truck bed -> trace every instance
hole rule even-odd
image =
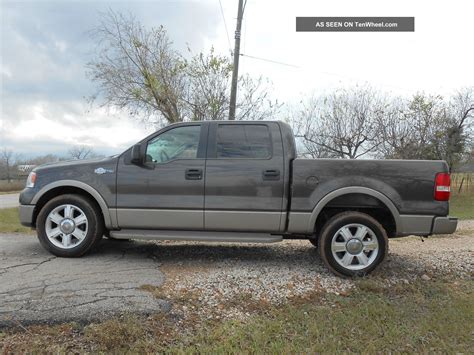
[[[332,191],[348,186],[359,186],[374,189],[386,195],[395,205],[401,214],[424,214],[444,216],[448,214],[448,201],[437,201],[433,200],[435,174],[441,172],[448,172],[448,165],[443,161],[399,160],[352,160],[330,159],[294,159],[293,164],[293,186],[291,200],[291,211],[311,211],[320,199]]]
[[[409,229],[412,234],[426,235],[431,233],[432,224],[435,216],[447,216],[449,211],[449,203],[445,201],[435,201],[434,196],[434,181],[437,173],[448,172],[448,165],[443,161],[397,160],[352,160],[330,159],[295,159],[292,163],[292,172],[293,176],[290,200],[290,209],[288,225],[288,231],[292,233],[298,232],[309,233],[317,221],[311,220],[310,215],[315,215],[318,207],[347,208],[352,208],[356,209],[362,206],[369,209],[376,209],[380,207],[392,207],[391,214],[395,216],[394,227],[398,235],[406,235]],[[329,203],[324,206],[327,196],[332,196]],[[307,224],[305,228],[300,226]]]

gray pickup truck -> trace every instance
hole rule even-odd
[[[62,162],[37,167],[29,176],[26,187],[20,195],[20,218],[23,225],[36,228],[41,244],[54,255],[65,257],[78,257],[92,249],[104,235],[117,239],[149,239],[248,242],[277,242],[286,239],[307,239],[318,248],[323,261],[335,274],[349,276],[364,275],[375,269],[388,253],[388,238],[412,235],[450,234],[456,230],[457,218],[448,217],[450,186],[450,178],[445,161],[302,159],[296,158],[295,140],[290,127],[282,122],[260,121],[205,121],[180,123],[163,128],[119,155],[103,159]]]

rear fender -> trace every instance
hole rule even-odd
[[[393,203],[388,197],[381,193],[375,190],[365,187],[355,186],[350,187],[346,187],[338,189],[329,193],[322,198],[317,204],[313,210],[307,224],[306,228],[308,233],[312,233],[314,229],[317,219],[320,213],[326,205],[334,199],[340,196],[348,194],[365,194],[376,198],[382,202],[388,209],[391,213],[394,219],[396,226],[396,230],[399,231],[401,227],[401,221],[399,211]]]

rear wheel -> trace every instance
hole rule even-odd
[[[94,202],[80,195],[61,195],[49,201],[41,210],[37,219],[37,228],[39,240],[43,247],[56,256],[65,257],[76,257],[81,256],[86,253],[91,249],[101,240],[104,228],[101,214],[98,208]]]
[[[334,273],[341,276],[362,276],[366,275],[375,269],[384,259],[388,251],[388,239],[385,231],[381,224],[372,217],[366,214],[358,212],[343,212],[332,217],[324,226],[321,232],[319,240],[319,250],[321,257],[330,270]]]

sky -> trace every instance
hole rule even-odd
[[[241,50],[243,54],[285,63],[291,66],[241,56],[239,71],[254,76],[264,76],[272,82],[271,96],[288,105],[297,105],[304,96],[359,84],[368,84],[393,95],[409,96],[420,91],[448,96],[462,87],[474,85],[474,54],[472,20],[474,1],[470,0],[409,0],[384,1],[376,0],[287,1],[281,0],[248,0],[244,15]],[[85,65],[93,58],[96,44],[89,31],[98,25],[100,13],[111,9],[118,12],[131,13],[147,27],[164,26],[177,49],[184,52],[189,45],[193,52],[207,51],[213,46],[218,53],[229,54],[235,28],[238,0],[221,0],[223,15],[219,0],[189,1],[182,0],[114,1],[25,0],[19,1],[0,0],[0,72],[1,76],[0,111],[0,145],[28,157],[50,153],[65,155],[72,145],[90,145],[97,153],[108,154],[119,153],[154,130],[123,112],[90,104],[87,98],[97,92],[97,87],[87,78]],[[295,32],[295,16],[415,16],[415,32],[397,33]]]

